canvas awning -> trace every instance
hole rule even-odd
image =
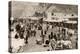
[[[28,19],[35,20],[39,20],[39,18],[37,17],[28,17]]]
[[[47,19],[43,21],[52,22],[62,22],[64,20],[55,20],[51,19]]]
[[[77,21],[67,21],[64,23],[73,24],[77,24]]]

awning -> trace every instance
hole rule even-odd
[[[35,20],[39,20],[39,18],[37,17],[28,17],[28,19]]]
[[[55,20],[51,19],[47,19],[43,21],[52,22],[62,22],[64,20]]]
[[[73,24],[77,24],[77,21],[67,21],[63,23]]]

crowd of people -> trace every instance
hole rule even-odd
[[[77,45],[75,45],[76,44],[77,44],[77,39],[76,35],[75,38],[72,38],[73,36],[74,35],[70,34],[68,32],[65,31],[64,27],[60,27],[56,25],[58,24],[54,24],[47,22],[40,23],[39,21],[35,21],[29,20],[27,18],[27,21],[23,20],[21,21],[17,20],[15,23],[14,21],[12,25],[11,26],[11,30],[10,28],[11,32],[11,42],[12,40],[11,44],[12,42],[11,48],[12,46],[12,52],[19,52],[21,49],[23,52],[23,49],[22,49],[24,45],[28,44],[29,43],[28,39],[31,37],[35,37],[36,39],[36,44],[39,45],[43,45],[43,47],[51,47],[47,50],[57,50],[68,49],[72,49],[72,48],[76,47]],[[73,46],[73,42],[72,44],[73,40],[72,39],[74,39],[74,43],[75,41],[74,45],[74,47]],[[66,35],[64,34],[67,33],[69,34]]]

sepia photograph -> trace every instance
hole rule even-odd
[[[51,3],[46,3],[34,2],[18,1],[9,1],[8,4],[8,10],[9,8],[8,13],[9,11],[8,18],[8,28],[9,26],[8,31],[8,43],[9,41],[8,51],[11,53],[18,53],[27,52],[25,53],[30,52],[37,52],[52,51],[67,50],[79,49],[78,48],[78,5],[65,4]]]

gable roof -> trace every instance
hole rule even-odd
[[[68,13],[72,13],[72,12],[77,14],[78,12],[78,6],[76,5],[66,5],[58,4],[54,4],[49,7],[51,8],[48,8],[47,12],[59,12]]]

